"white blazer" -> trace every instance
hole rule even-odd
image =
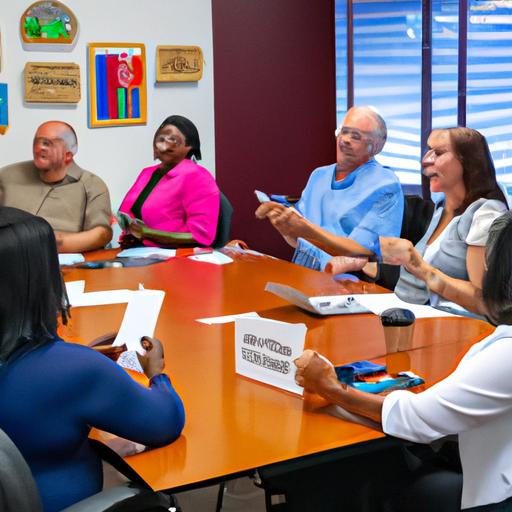
[[[420,394],[400,390],[390,393],[384,400],[382,415],[383,430],[388,434],[416,442],[427,443],[450,434],[458,434],[463,476],[462,509],[500,502],[512,496],[512,326],[504,325],[498,327],[494,333],[471,348],[451,375]]]

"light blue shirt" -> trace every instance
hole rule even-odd
[[[334,234],[350,238],[373,251],[377,236],[400,237],[403,214],[403,195],[400,183],[393,171],[384,167],[373,158],[350,173],[343,181],[336,181],[335,164],[317,168],[312,173],[296,207],[309,221]],[[319,249],[305,240],[299,238],[293,259],[295,263],[318,270],[323,269],[332,256]]]

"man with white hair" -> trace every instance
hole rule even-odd
[[[395,237],[400,236],[403,212],[403,195],[400,183],[392,170],[384,167],[375,160],[374,156],[382,150],[387,137],[386,125],[381,116],[368,107],[352,107],[347,113],[342,125],[336,132],[337,163],[314,169],[296,207],[308,220],[337,235],[348,237],[371,249],[378,236]],[[294,262],[314,269],[323,270],[326,264],[332,257],[300,237],[296,242]]]
[[[112,239],[112,231],[110,225],[111,209],[109,193],[105,184],[100,178],[88,171],[81,169],[73,160],[78,148],[76,133],[69,124],[59,121],[44,122],[37,130],[33,142],[33,160],[13,164],[0,169],[0,206],[14,207],[45,218],[54,229],[59,252],[81,252],[104,247]]]

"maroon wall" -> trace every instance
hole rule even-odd
[[[336,121],[335,82],[334,0],[212,0],[214,71],[216,164],[216,175],[219,186],[233,204],[232,238],[242,238],[254,249],[285,258],[291,257],[291,250],[269,223],[254,220],[254,212],[257,202],[252,190],[259,189],[269,193],[300,194],[311,171],[316,167],[335,161],[335,147],[334,130]]]

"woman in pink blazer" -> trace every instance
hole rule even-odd
[[[220,192],[213,177],[204,167],[197,165],[196,160],[201,160],[200,141],[197,129],[190,120],[182,116],[175,115],[166,118],[156,131],[153,142],[154,158],[160,160],[159,164],[144,168],[126,195],[119,209],[123,232],[120,238],[121,247],[139,245],[172,247],[187,245],[198,245],[209,246],[213,241],[216,234],[220,202]]]

